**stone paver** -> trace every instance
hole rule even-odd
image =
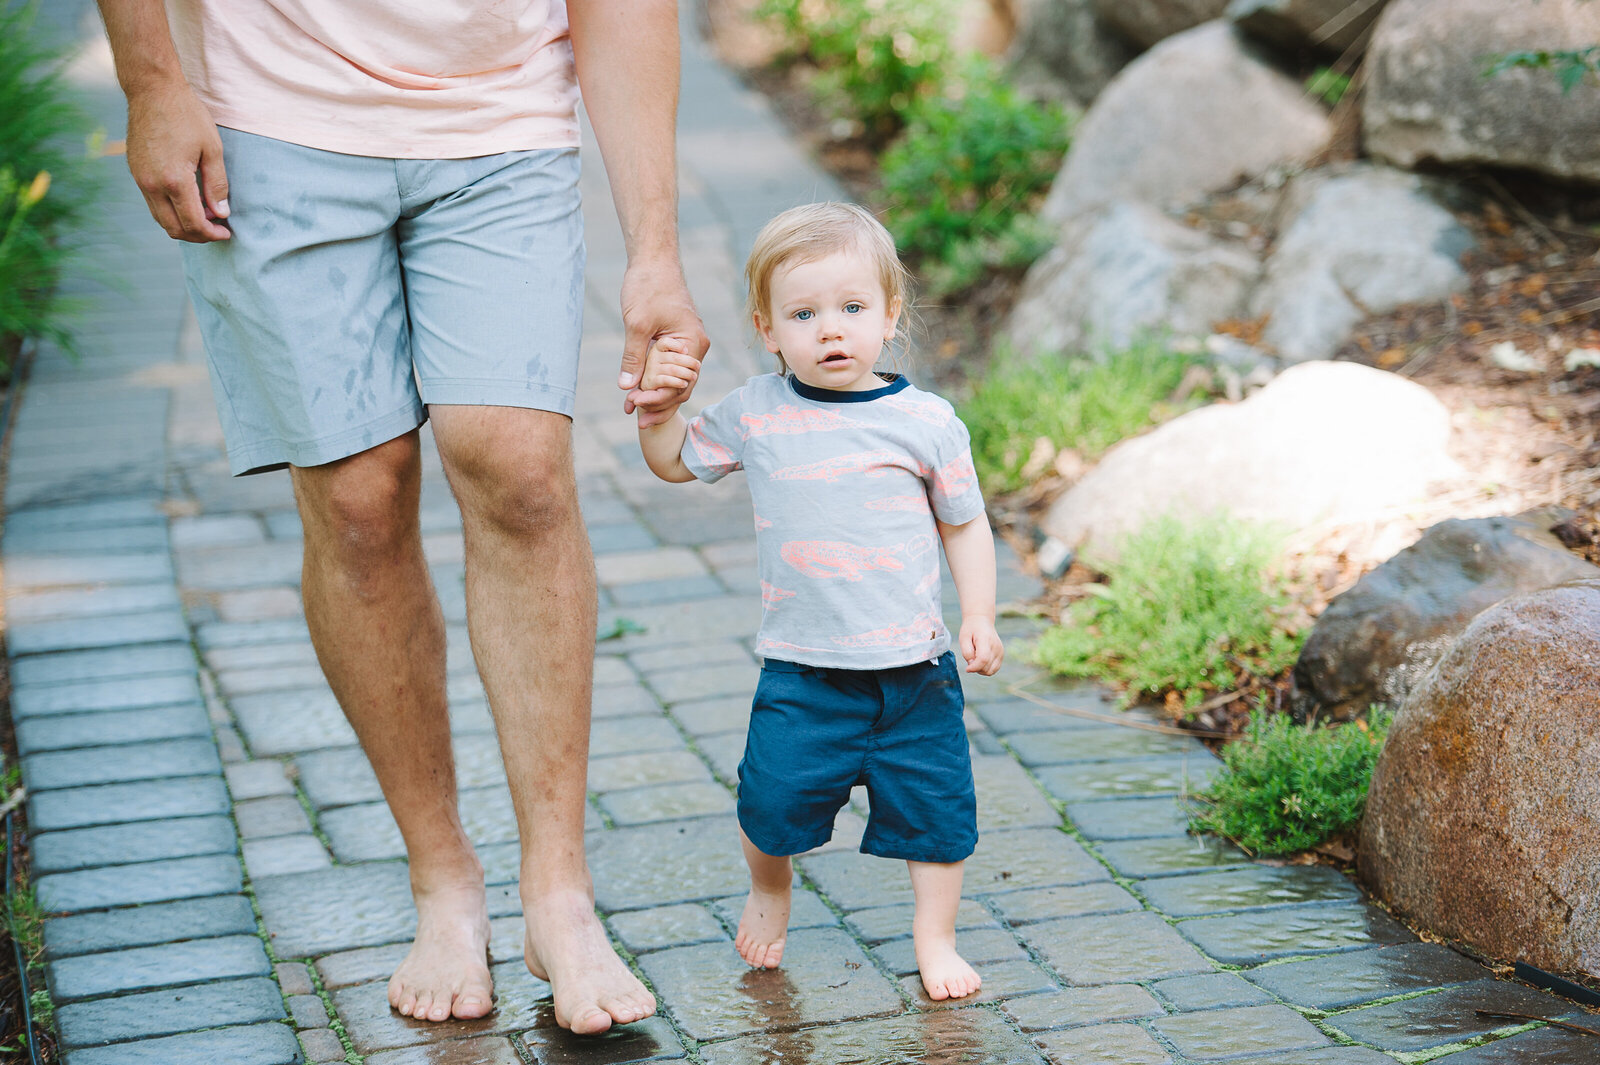
[[[415,924],[402,845],[370,769],[316,665],[298,591],[302,531],[285,475],[229,478],[197,333],[185,307],[177,249],[150,222],[119,160],[108,160],[100,265],[129,281],[122,293],[67,280],[86,300],[80,364],[45,345],[16,410],[1,545],[17,731],[48,967],[67,1065],[342,1062],[341,1030],[370,1065],[531,1062],[600,1065],[695,1059],[709,1065],[863,1061],[947,1065],[1192,1065],[1219,1060],[1294,1065],[1378,1065],[1412,1053],[1462,1065],[1587,1061],[1589,1037],[1542,1029],[1494,1039],[1513,1024],[1475,1018],[1476,1006],[1561,1017],[1570,1004],[1504,981],[1447,948],[1416,942],[1333,870],[1257,865],[1235,849],[1188,836],[1185,797],[1206,785],[1221,763],[1193,739],[1118,725],[1158,720],[1083,682],[1034,678],[1015,660],[998,679],[964,678],[983,838],[966,871],[957,937],[986,981],[973,1001],[930,1003],[916,977],[905,865],[855,853],[869,803],[858,794],[826,847],[803,857],[784,968],[752,973],[730,946],[747,885],[730,810],[758,665],[750,646],[760,614],[749,494],[738,476],[714,486],[660,484],[642,466],[613,381],[622,333],[616,298],[625,259],[604,176],[591,153],[582,179],[589,225],[585,350],[573,427],[582,503],[596,555],[602,598],[586,823],[598,910],[660,996],[661,1016],[594,1040],[555,1028],[548,988],[523,966],[516,831],[490,712],[469,651],[460,520],[425,426],[421,527],[447,625],[449,692],[463,819],[486,867],[498,1009],[489,1019],[432,1026],[395,1016],[384,993]],[[765,366],[747,344],[739,269],[754,232],[779,208],[842,192],[806,159],[763,102],[707,56],[688,4],[680,120],[683,258],[714,345],[696,399],[708,403]],[[85,83],[86,100],[115,139],[124,112],[107,76]],[[1027,600],[1037,588],[1002,548],[1001,599]],[[60,0],[50,16],[75,29],[88,0]],[[1036,621],[1003,618],[1009,641],[1032,634]],[[110,71],[101,44],[83,68]]]

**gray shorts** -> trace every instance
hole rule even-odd
[[[572,413],[582,324],[584,257],[576,149],[536,150],[465,159],[397,160],[332,153],[225,128],[220,130],[230,185],[231,241],[183,245],[186,276],[205,345],[233,474],[316,465],[352,455],[409,432],[426,420],[426,404],[494,405]]]

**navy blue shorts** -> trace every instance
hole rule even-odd
[[[964,699],[953,654],[947,652],[936,660],[885,670],[832,669],[767,659],[755,694],[745,752],[739,767],[738,817],[746,836],[764,853],[782,857],[814,849],[830,840],[835,816],[856,784],[867,787],[871,811],[860,851],[884,857],[934,863],[960,862],[972,854],[977,843],[976,805],[969,747],[963,720]]]

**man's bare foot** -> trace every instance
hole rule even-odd
[[[526,927],[525,960],[532,975],[551,984],[557,1023],[579,1035],[604,1032],[614,1024],[629,1024],[653,1015],[657,1007],[653,996],[616,954],[593,909],[593,901],[585,892],[569,891],[523,900]]]
[[[404,1016],[436,1022],[451,1018],[472,1019],[485,1016],[493,1008],[492,981],[487,962],[487,946],[491,934],[482,884],[472,887],[455,887],[417,895],[418,929],[414,945],[387,985],[389,1004]]]
[[[977,992],[981,986],[981,978],[956,951],[953,932],[948,935],[914,936],[915,954],[923,986],[930,999],[937,1001],[953,998],[962,998]]]
[[[786,942],[786,933],[791,907],[791,887],[786,881],[781,892],[773,893],[752,887],[742,914],[735,941],[736,949],[747,964],[759,968],[778,968]]]

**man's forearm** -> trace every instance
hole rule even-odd
[[[667,256],[677,262],[675,129],[679,79],[678,13],[675,0],[638,0],[623,4],[608,0],[569,0],[569,14],[576,67],[585,107],[599,142],[630,260]]]
[[[125,94],[132,97],[146,90],[163,88],[184,79],[172,38],[163,0],[98,0],[112,50],[119,83]]]

